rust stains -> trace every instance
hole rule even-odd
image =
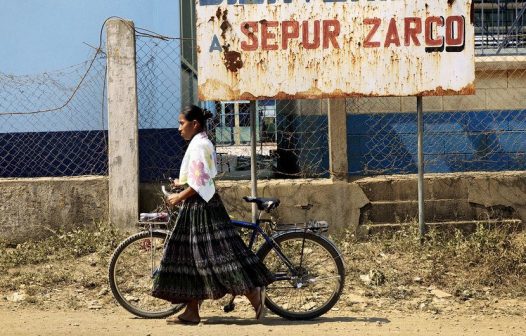
[[[230,44],[226,43],[222,46],[223,50],[223,62],[227,70],[231,72],[236,72],[243,67],[243,62],[241,58],[241,54],[236,51],[230,51]],[[216,12],[216,17],[222,21],[220,25],[221,33],[221,37],[225,42],[227,39],[227,32],[232,31],[232,26],[228,20],[228,10],[223,11],[219,7]]]
[[[364,17],[383,17],[385,8],[368,4],[364,10],[356,13],[356,5],[352,8],[341,3],[326,7],[305,6],[302,2],[291,2],[290,11],[284,12],[284,6],[270,6],[263,12],[260,7],[229,6],[227,12],[226,5],[216,7],[208,6],[200,8],[202,21],[198,23],[199,99],[210,100],[308,99],[392,96],[416,96],[470,95],[475,93],[474,76],[470,61],[474,50],[466,48],[463,52],[449,52],[424,53],[424,25],[420,30],[417,43],[391,42],[387,47],[367,48],[363,42],[369,32],[362,22]],[[263,25],[273,22],[308,21],[339,18],[341,23],[341,33],[338,37],[339,49],[323,48],[323,38],[317,47],[307,48],[301,36],[302,30],[289,28],[286,34],[295,36],[284,40],[282,27],[271,27],[263,32],[248,24]],[[393,17],[423,17],[454,14],[466,17],[471,16],[471,0],[447,0],[443,2],[427,2],[417,4],[408,1],[392,2],[393,6],[404,10],[400,11],[391,10]],[[471,45],[473,38],[473,27],[466,24],[466,46]],[[385,26],[375,34],[374,41],[383,41],[387,31]],[[259,41],[258,48],[248,50],[242,46],[255,41]],[[316,35],[310,30],[308,36],[311,40]],[[211,41],[215,42],[213,51],[209,52]],[[217,40],[221,46],[221,51],[217,47]],[[349,18],[341,19],[348,14]]]
[[[433,90],[423,91],[416,94],[414,95],[421,96],[438,96],[459,95],[474,95],[476,90],[475,91],[475,86],[472,82],[466,86],[460,89],[461,90],[444,89],[440,86]]]
[[[393,97],[398,95],[386,95],[374,93],[366,94],[359,92],[344,92],[339,89],[329,92],[323,92],[317,88],[313,87],[305,91],[293,93],[289,93],[281,91],[272,96],[256,96],[249,92],[241,92],[238,90],[233,90],[225,83],[213,80],[209,80],[199,87],[199,98],[205,100],[250,100],[273,99],[281,100],[300,99],[341,98],[374,97]],[[439,87],[435,90],[430,90],[412,93],[406,96],[437,96],[460,95],[471,95],[475,94],[475,88],[474,84],[470,84],[457,91]],[[216,97],[215,93],[219,93]]]
[[[239,52],[235,51],[225,51],[224,56],[224,64],[227,69],[232,72],[236,72],[243,67],[243,63],[241,59],[241,55]]]
[[[232,28],[231,24],[227,21],[223,21],[220,26],[221,32],[222,30],[221,37],[224,39],[226,39],[226,34],[228,30]]]

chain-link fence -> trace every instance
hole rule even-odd
[[[65,69],[36,75],[14,76],[0,73],[0,177],[23,177],[101,175],[107,174],[107,126],[105,90],[106,59],[103,52],[97,51],[91,60]]]
[[[435,97],[424,97],[423,103],[424,117],[424,138],[423,147],[425,173],[434,173],[485,171],[526,170],[526,69],[510,70],[505,68],[514,66],[512,61],[497,65],[495,70],[481,70],[476,72],[476,82],[477,92],[475,96]],[[417,172],[417,129],[416,98],[364,98],[349,100],[347,104],[348,118],[349,175],[405,174]]]
[[[513,68],[522,61],[517,56],[516,65],[513,59],[477,71],[476,96],[424,97],[424,155],[426,172],[454,172],[477,171],[526,170],[526,129],[525,108],[526,70]],[[138,39],[139,104],[141,129],[141,180],[152,181],[168,176],[177,176],[185,145],[177,131],[177,112],[185,105],[196,101],[195,95],[183,93],[195,90],[195,82],[186,82],[190,89],[184,87],[182,60],[176,56],[181,45],[181,40]],[[259,178],[292,177],[327,177],[329,173],[327,112],[324,101],[279,100],[262,100],[255,103],[257,113],[256,130]],[[390,97],[386,98],[359,98],[347,100],[348,155],[349,175],[407,174],[417,172],[417,140],[416,97]],[[216,143],[220,170],[225,178],[250,178],[250,101],[233,101],[229,102],[200,102],[215,113],[209,127],[210,138]]]
[[[197,97],[197,74],[195,60],[195,40],[168,38],[152,34],[137,33],[136,45],[139,116],[139,146],[141,181],[155,181],[171,176],[176,177],[186,146],[178,132],[178,113],[186,104],[199,104],[215,114],[209,125],[210,138],[216,143],[222,178],[250,178],[250,108],[256,109],[257,163],[260,178],[327,177],[329,173],[327,105],[324,100],[275,100],[216,102],[198,102]],[[475,1],[476,50],[479,55],[499,52],[508,55],[504,62],[485,62],[483,57],[477,57],[476,95],[460,97],[424,97],[425,125],[424,148],[426,172],[445,172],[519,170],[526,169],[525,76],[522,42],[524,27],[523,11],[526,1],[495,1]],[[0,177],[32,176],[57,176],[107,173],[105,82],[105,55],[100,51],[93,60],[67,69],[35,76],[11,76],[0,74]],[[347,99],[347,132],[349,175],[405,174],[417,172],[416,98],[409,97]],[[502,50],[478,42],[497,39]]]
[[[141,181],[154,181],[172,176],[177,176],[179,167],[185,150],[185,144],[178,132],[178,114],[182,106],[193,102],[189,96],[183,92],[181,60],[180,54],[181,46],[181,39],[162,39],[137,36],[136,41],[136,57],[139,122],[139,149],[140,177]]]
[[[195,41],[188,39],[137,37],[136,43],[137,57],[139,120],[139,147],[141,178],[143,182],[161,180],[169,176],[176,177],[185,151],[185,143],[178,133],[178,117],[180,109],[189,104],[198,104],[210,110],[214,116],[209,122],[208,128],[209,136],[216,145],[218,156],[218,166],[222,178],[231,179],[250,179],[250,109],[255,107],[257,115],[256,128],[257,150],[257,159],[259,178],[289,177],[311,177],[328,176],[327,113],[318,108],[300,109],[301,101],[285,101],[267,100],[259,101],[252,105],[247,101],[217,102],[197,102],[197,78],[195,68],[181,55],[181,50],[193,47]]]
[[[424,165],[426,173],[516,170],[526,170],[526,70],[524,66],[526,51],[526,1],[510,0],[474,0],[474,12],[476,67],[476,95],[452,97],[425,97],[423,101],[424,117]],[[417,172],[417,122],[415,98],[364,98],[347,100],[349,175],[407,174]],[[497,55],[507,57],[499,59],[488,57]]]

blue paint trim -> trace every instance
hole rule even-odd
[[[0,134],[0,177],[48,177],[94,175],[106,175],[108,170],[107,163],[107,154],[105,138],[107,139],[106,131],[74,131],[72,132],[43,132],[21,133],[6,133]]]
[[[526,150],[526,112],[522,110],[511,110],[509,111],[431,112],[424,113],[424,154],[426,172],[434,172],[438,173],[449,172],[514,170],[526,170],[525,156]],[[351,175],[366,175],[416,173],[417,145],[416,114],[398,113],[385,114],[347,115],[349,170]]]

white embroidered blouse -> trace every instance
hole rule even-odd
[[[216,161],[216,152],[212,143],[208,138],[206,132],[202,132],[195,135],[190,142],[183,158],[180,169],[179,180],[180,184],[187,184],[193,189],[207,202],[212,198],[215,193],[215,187],[213,179],[217,174]]]

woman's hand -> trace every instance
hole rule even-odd
[[[167,197],[167,203],[173,206],[178,204],[182,202],[182,199],[180,194],[178,193],[174,193]]]
[[[178,187],[182,186],[179,181],[179,179],[173,179],[172,182],[172,186],[174,187]]]

